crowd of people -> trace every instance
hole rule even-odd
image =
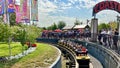
[[[85,48],[87,47],[85,47],[81,44],[79,44],[75,42],[68,40],[59,40],[59,44],[61,44],[65,46],[66,46],[74,51],[75,51],[76,55],[79,56],[83,55],[86,56],[88,52],[89,51]]]
[[[70,30],[66,31],[63,31],[59,32],[51,31],[43,32],[41,37],[44,38],[52,38],[65,39],[65,38],[70,39],[87,39],[89,42],[89,40],[91,37],[91,32],[90,31],[86,31],[82,32],[78,30]],[[118,50],[118,48],[119,34],[118,29],[113,30],[111,29],[102,29],[101,31],[100,29],[97,35],[97,38],[99,39],[97,39],[100,44],[105,46],[106,47],[116,50]]]
[[[100,30],[98,36],[98,40],[100,44],[113,49],[118,50],[118,46],[119,34],[118,29],[113,30],[109,29],[110,30],[102,29],[104,30]]]
[[[90,37],[91,35],[90,31],[80,32],[82,31],[76,30],[67,30],[69,31],[64,31],[58,32],[52,31],[42,32],[42,36],[40,37],[45,38],[57,38],[61,39],[66,38],[79,38]]]

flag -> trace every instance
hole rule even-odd
[[[4,11],[5,7],[4,9],[5,5],[5,1],[4,0],[0,0],[0,15],[4,14]]]
[[[31,20],[36,21],[38,21],[38,0],[32,0],[31,4],[32,2],[31,7]]]
[[[20,11],[20,6],[19,5],[15,5],[15,9],[16,17],[16,23],[22,22],[21,21],[21,15],[22,15]]]
[[[22,7],[22,20],[23,20],[27,23],[31,22],[30,21],[30,11],[29,7],[30,7],[28,4],[29,0],[23,0]]]
[[[21,17],[20,4],[20,0],[15,0],[15,7],[16,19],[16,23],[22,22],[21,21]]]
[[[15,1],[13,0],[8,0],[8,13],[12,13],[15,12]]]

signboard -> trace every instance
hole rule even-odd
[[[26,23],[30,23],[30,6],[28,4],[29,0],[22,0],[22,4],[21,2],[22,6],[22,21],[23,19]]]
[[[4,3],[5,4],[4,0],[0,0],[0,15],[4,14],[4,5],[5,7]]]
[[[104,10],[108,9],[118,11],[116,12],[120,13],[120,3],[119,2],[111,1],[103,1],[99,3],[94,6],[93,11],[93,16],[94,16],[99,12],[103,10]]]
[[[15,12],[15,9],[14,2],[15,4],[14,0],[8,0],[8,12],[11,13]]]
[[[31,20],[34,21],[38,21],[38,0],[32,0],[31,3]]]

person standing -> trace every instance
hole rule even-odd
[[[101,30],[99,30],[98,38],[99,44],[103,45],[102,44],[101,40],[102,38]]]
[[[118,29],[115,29],[113,39],[113,43],[116,50],[118,50],[118,44],[117,46],[118,40],[118,36],[119,34]]]
[[[112,28],[110,28],[107,33],[108,34],[107,39],[108,37],[108,45],[111,49],[112,47],[112,37],[113,33],[111,29]]]

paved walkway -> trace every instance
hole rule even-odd
[[[91,68],[103,68],[102,64],[95,58],[93,56],[89,55],[90,57],[90,62],[91,60],[90,67]]]

